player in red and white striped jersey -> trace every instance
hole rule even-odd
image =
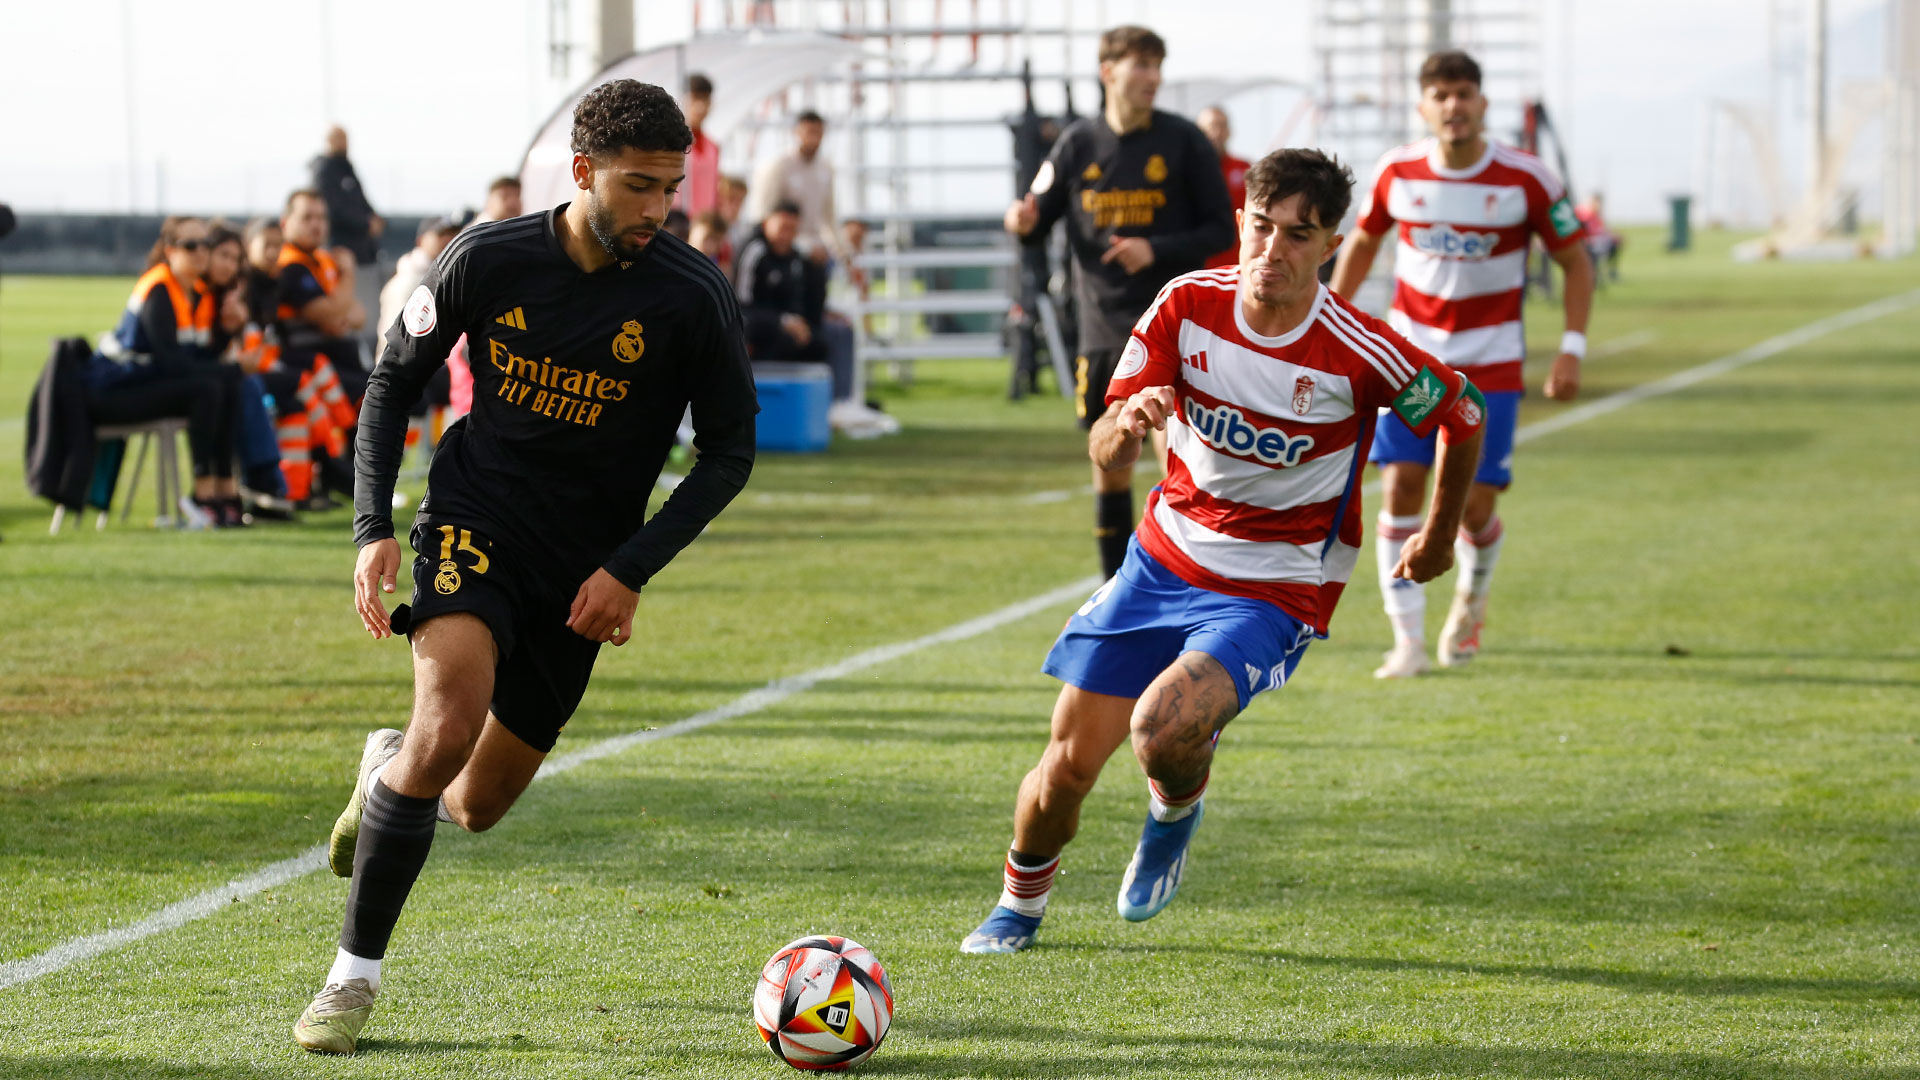
[[[1490,582],[1504,529],[1495,511],[1498,494],[1508,488],[1525,349],[1522,318],[1527,257],[1536,234],[1564,272],[1565,335],[1544,388],[1549,399],[1570,400],[1577,395],[1593,281],[1582,229],[1560,181],[1533,155],[1486,140],[1479,66],[1463,51],[1430,55],[1421,69],[1421,113],[1434,135],[1385,154],[1336,265],[1331,288],[1342,296],[1353,297],[1390,231],[1396,236],[1393,299],[1387,321],[1414,344],[1467,375],[1488,399],[1485,454],[1475,479],[1457,549],[1462,571],[1437,654],[1442,666],[1462,665],[1478,653]],[[1405,678],[1425,671],[1424,592],[1419,584],[1391,576],[1402,544],[1418,525],[1434,447],[1391,418],[1384,417],[1369,458],[1382,467],[1385,497],[1375,541],[1382,591],[1396,641],[1375,676]]]
[[[1060,853],[1076,832],[1080,806],[1108,758],[1128,737],[1149,780],[1148,818],[1116,900],[1122,917],[1149,919],[1171,901],[1185,871],[1187,846],[1200,820],[1215,738],[1256,694],[1283,686],[1312,640],[1322,636],[1358,554],[1363,529],[1357,482],[1378,409],[1390,409],[1420,434],[1444,431],[1438,488],[1426,526],[1406,545],[1397,574],[1422,582],[1446,571],[1480,449],[1485,399],[1465,378],[1320,286],[1316,270],[1336,250],[1353,180],[1345,168],[1316,150],[1282,150],[1249,170],[1238,269],[1200,270],[1171,279],[1133,329],[1108,387],[1106,411],[1089,432],[1089,453],[1096,467],[1110,469],[1136,461],[1149,430],[1168,431],[1168,479],[1154,491],[1119,572],[1068,621],[1043,668],[1066,683],[1054,709],[1050,745],[1021,786],[999,905],[961,945],[966,953],[1013,952],[1030,945],[1045,908]]]

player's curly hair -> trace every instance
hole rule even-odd
[[[1323,228],[1338,228],[1350,205],[1353,174],[1337,158],[1315,149],[1288,148],[1270,153],[1253,165],[1245,176],[1246,208],[1264,208],[1297,194],[1303,195],[1303,210],[1311,213],[1311,223]]]
[[[589,91],[574,109],[571,137],[571,150],[599,159],[626,150],[686,152],[692,142],[692,133],[674,97],[660,86],[622,78],[605,83]]]

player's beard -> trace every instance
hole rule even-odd
[[[646,245],[644,241],[638,244],[628,241],[620,231],[611,210],[595,195],[589,199],[587,219],[589,228],[597,241],[610,256],[621,261],[632,261],[640,255]],[[655,230],[648,229],[648,240]]]

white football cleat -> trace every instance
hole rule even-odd
[[[1474,599],[1463,593],[1455,593],[1435,655],[1439,666],[1448,668],[1464,666],[1474,658],[1480,649],[1480,636],[1485,620],[1487,600],[1486,594]]]
[[[834,401],[829,408],[828,418],[831,429],[854,439],[868,439],[900,433],[900,425],[897,419],[883,412],[870,408],[862,402],[850,400]]]
[[[1396,640],[1394,648],[1383,654],[1383,664],[1372,673],[1376,679],[1412,678],[1426,673],[1429,669],[1424,643],[1413,639]]]

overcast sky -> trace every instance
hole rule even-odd
[[[377,207],[394,211],[440,211],[476,202],[490,176],[515,171],[533,129],[589,72],[590,62],[576,55],[564,77],[551,72],[548,0],[306,0],[297,4],[256,0],[0,0],[0,24],[9,28],[0,69],[0,199],[25,210],[255,211],[275,207],[286,191],[300,184],[326,124],[336,119],[351,131],[354,161]],[[1751,0],[1539,0],[1547,37],[1541,89],[1569,139],[1576,184],[1607,189],[1617,219],[1657,219],[1666,194],[1693,184],[1708,99],[1768,100],[1766,2]],[[1167,79],[1264,75],[1310,79],[1310,0],[1084,0],[1071,6],[1078,26],[1134,20],[1155,27],[1168,41]],[[1877,30],[1884,0],[1831,0],[1836,80],[1878,73]],[[637,43],[643,48],[683,38],[691,29],[692,0],[641,0]],[[1235,149],[1257,155],[1286,102],[1272,95],[1243,103]],[[1879,169],[1868,145],[1849,170],[1866,186],[1877,186]],[[980,0],[983,17],[1027,7],[1018,0]],[[583,38],[589,0],[573,0],[574,37]],[[1788,132],[1782,146],[1791,157],[1800,143]],[[932,8],[902,0],[895,10]],[[952,0],[948,18],[970,6]]]

